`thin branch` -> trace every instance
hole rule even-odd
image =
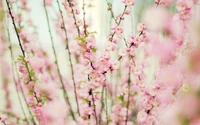
[[[25,52],[22,46],[22,44],[18,33],[16,25],[14,20],[14,16],[12,15],[11,8],[10,8],[8,0],[6,0],[7,5],[9,12],[9,13],[11,17],[14,28],[16,33],[19,44],[21,51],[24,57],[25,57]]]
[[[110,124],[109,123],[108,116],[108,109],[107,98],[107,94],[108,92],[106,82],[105,84],[105,105],[106,109],[105,107],[106,112],[105,110],[106,114],[106,122],[107,124],[106,125]]]
[[[85,13],[86,15],[85,10],[85,0],[83,0],[83,7],[82,5],[83,13],[83,17],[84,29],[84,33],[86,37],[87,35],[87,31],[86,30],[87,26],[86,26]]]
[[[12,65],[11,63],[12,70],[12,74],[13,80],[15,84],[15,88],[17,93],[17,97],[19,101],[21,110],[22,110],[24,116],[28,125],[30,124],[25,113],[22,103],[22,100],[21,100],[17,86],[17,84],[14,72],[14,63],[13,59],[14,59],[13,53],[12,46],[10,39],[10,32],[7,26],[8,40],[9,46],[8,46],[10,53],[11,57],[10,55],[11,59]]]
[[[9,12],[9,13],[11,17],[14,28],[17,36],[18,41],[22,54],[24,58],[26,57],[25,52],[23,48],[22,43],[20,39],[20,37],[18,33],[16,25],[14,20],[14,16],[12,15],[11,8],[10,8],[8,0],[6,0],[7,5]],[[32,81],[31,75],[30,74],[30,70],[26,61],[24,59],[25,63],[25,66],[28,72],[30,81]]]
[[[92,100],[94,108],[95,117],[96,123],[96,125],[98,125],[98,121],[96,109],[96,106],[94,102],[94,98],[92,89],[91,87],[89,91],[88,94],[89,92],[89,97],[92,96]],[[92,68],[93,68],[94,71],[96,69],[93,67],[93,63],[92,62],[90,63]],[[91,106],[91,102],[90,100],[88,104],[89,106],[90,108]],[[88,73],[88,81],[90,81],[90,76]],[[88,115],[88,119],[90,119],[90,117],[92,116]]]
[[[101,114],[99,116],[99,124],[101,125],[101,122],[102,118],[101,120],[102,116],[102,112],[104,108],[104,104],[103,100],[104,96],[104,91],[105,85],[103,85],[101,93],[101,107],[100,112]]]
[[[96,125],[98,125],[98,121],[96,109],[96,106],[94,100],[94,96],[92,92],[92,99],[92,100],[94,108],[94,111],[95,115]],[[92,91],[92,89],[90,90]]]
[[[112,12],[111,13],[111,16],[114,20],[117,25],[118,23],[116,19],[112,10],[112,5],[109,1],[108,3],[108,0],[106,0],[106,2],[108,6],[108,11]]]
[[[13,14],[12,16],[11,8],[10,8],[8,0],[6,0],[6,2],[10,16],[11,16],[12,22],[16,33],[19,44],[23,57],[25,58],[26,54],[25,56],[25,52],[22,46],[21,42],[17,29],[14,19]],[[29,68],[27,63],[25,60],[25,66],[27,70],[29,75],[29,79],[30,79],[28,82],[32,81],[32,78],[31,77]],[[34,119],[32,117],[32,121],[34,125],[36,125],[36,123]]]
[[[74,75],[73,67],[72,63],[71,54],[68,43],[69,42],[68,37],[67,30],[65,24],[64,19],[60,5],[58,0],[57,0],[57,4],[59,9],[62,20],[64,32],[65,32],[66,42],[66,48],[68,51],[70,66],[71,71],[72,75],[72,78],[74,87],[75,99],[76,99],[77,111],[80,117],[80,113],[78,99],[76,88],[76,85]],[[67,95],[65,88],[64,88],[64,84],[62,84],[63,89],[64,89],[64,93],[66,93],[65,95]]]
[[[73,5],[70,0],[64,0],[68,2],[71,9],[74,21],[74,23],[76,27],[79,38],[80,36],[80,30],[78,25],[77,24],[75,15],[73,7]]]
[[[45,2],[45,0],[44,0],[43,4],[44,2],[44,8],[47,22],[49,34],[50,36],[52,47],[55,60],[55,62],[57,70],[61,84],[65,85],[64,84],[63,80],[59,67],[58,60],[56,52],[53,38],[50,26],[49,16],[47,10]],[[74,120],[75,120],[75,117],[73,112],[71,108],[73,107],[69,106],[70,107],[70,111]],[[68,100],[67,103],[69,105],[70,105]]]
[[[127,108],[126,115],[125,125],[127,125],[128,119],[128,113],[130,100],[130,90],[131,76],[131,68],[129,68],[128,81],[128,101],[126,107]]]
[[[29,106],[27,102],[25,94],[21,84],[21,81],[19,81],[20,89],[22,91],[22,95],[25,103],[28,110],[29,115],[31,116],[31,120],[34,124],[35,125],[36,125],[33,115],[29,108]],[[17,67],[16,64],[14,65],[15,71],[17,71]],[[17,72],[16,72],[18,80],[19,78],[19,73]]]
[[[117,20],[114,16],[111,6],[111,4],[107,2],[107,4],[109,7],[109,9],[107,9],[111,12],[112,18],[116,21],[114,22],[118,25],[120,25],[120,24],[122,20],[124,15],[127,8],[126,4],[125,6],[122,14],[120,17],[118,23]],[[115,33],[116,35],[116,32],[115,30],[109,39],[109,41],[113,42],[111,41],[113,40]]]

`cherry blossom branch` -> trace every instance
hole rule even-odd
[[[11,59],[12,65],[11,63],[12,70],[12,74],[13,80],[15,84],[15,88],[17,93],[17,97],[19,101],[20,105],[20,107],[25,118],[28,125],[30,124],[25,113],[24,109],[22,105],[22,101],[20,97],[18,87],[17,89],[17,84],[14,72],[14,63],[13,59],[14,59],[13,53],[12,46],[10,39],[10,32],[8,28],[7,27],[8,39],[9,46],[8,46],[10,53],[11,57],[10,55]]]
[[[83,7],[82,5],[83,13],[83,17],[84,29],[85,36],[87,36],[87,31],[86,30],[87,26],[86,26],[85,13],[86,15],[85,10],[85,0],[83,0]]]
[[[124,15],[127,8],[126,4],[123,11],[123,12],[119,19],[119,22],[116,21],[116,24],[119,25],[120,25],[120,24],[122,20]],[[115,30],[109,39],[112,43],[112,41],[113,40],[115,33],[116,35],[116,31]],[[111,12],[112,14],[112,10],[110,10]],[[114,20],[116,20],[115,17]]]
[[[16,25],[14,20],[14,16],[12,15],[11,8],[10,8],[8,0],[6,0],[6,2],[10,16],[11,16],[12,22],[16,33],[20,48],[24,58],[25,58],[26,54],[25,56],[25,52],[22,46],[22,44],[18,33]],[[25,66],[27,70],[29,75],[29,79],[30,79],[27,83],[31,81],[32,81],[31,74],[30,76],[30,71],[28,65],[26,61],[23,62],[25,62]],[[32,121],[34,125],[36,125],[36,123],[33,117],[32,120]]]
[[[16,25],[14,20],[14,16],[12,15],[11,8],[10,8],[8,0],[6,0],[7,5],[9,12],[9,13],[11,17],[14,28],[14,29],[16,33],[19,44],[21,51],[24,57],[25,57],[25,52],[22,46],[22,44],[18,33]]]
[[[45,5],[45,0],[43,1],[45,13],[48,27],[49,35],[50,35],[51,43],[52,47],[55,60],[55,62],[57,70],[61,84],[65,85],[64,84],[63,79],[60,71],[58,61],[56,52],[54,43],[52,34],[50,26],[49,16],[47,12],[46,3]],[[71,108],[73,107],[69,106],[70,108],[70,110],[72,114],[73,119],[75,120],[75,117],[73,112]],[[70,103],[71,102],[67,101],[68,105],[72,105],[68,103]]]
[[[112,10],[112,5],[109,1],[108,3],[108,0],[106,0],[108,7],[108,11],[112,12],[111,13],[111,16],[114,20],[117,25],[118,23],[116,19]]]
[[[106,82],[105,84],[105,109],[106,117],[106,121],[107,125],[109,124],[108,117],[108,109],[107,98],[107,94],[108,92]]]
[[[80,36],[80,30],[78,25],[76,21],[75,13],[74,12],[73,5],[70,0],[64,0],[68,2],[71,9],[74,21],[74,23],[76,27],[79,38]]]
[[[68,38],[67,29],[66,30],[64,19],[60,5],[58,0],[57,1],[57,3],[59,10],[62,20],[64,32],[65,32],[66,42],[66,48],[68,51],[70,65],[72,76],[73,83],[74,87],[75,99],[76,99],[77,111],[80,116],[80,113],[78,99],[76,88],[76,85],[74,77],[73,65],[72,64],[71,54],[68,43],[69,42]],[[65,95],[67,94],[65,89],[64,89],[64,85],[62,82],[62,84],[64,91]]]
[[[35,123],[32,112],[30,111],[29,106],[27,102],[25,94],[21,84],[21,81],[19,81],[20,90],[22,91],[22,95],[25,103],[28,110],[29,115],[32,117],[31,120],[33,123]],[[14,65],[15,71],[17,71],[17,67],[16,64]],[[19,78],[19,73],[17,72],[16,72],[18,80]],[[35,125],[36,124],[34,124],[34,125]]]
[[[100,110],[101,114],[99,116],[99,124],[101,125],[102,112],[104,108],[104,101],[103,103],[104,95],[104,91],[105,85],[103,85],[101,93],[101,109]]]
[[[95,105],[93,93],[92,88],[91,88],[88,93],[90,98],[91,95],[92,97],[92,102],[94,107],[94,111],[95,115],[96,125],[98,125],[98,121],[96,109],[96,105]],[[90,64],[93,70],[95,70],[95,69],[92,62],[90,62]],[[89,107],[91,107],[91,101],[88,102]],[[88,73],[88,81],[90,81],[90,76]],[[90,115],[88,115],[88,119],[90,119]]]
[[[26,57],[25,52],[23,48],[22,43],[19,36],[16,25],[14,20],[14,16],[12,15],[11,8],[10,8],[8,0],[6,0],[7,6],[9,11],[10,17],[11,15],[12,22],[16,33],[18,41],[22,54],[24,58]],[[26,61],[23,62],[25,62],[25,66],[28,72],[30,81],[32,81],[31,75],[30,74],[30,70]]]
[[[124,41],[127,48],[130,48],[135,45],[134,44],[133,42],[129,47],[125,38],[123,38]],[[143,33],[144,32],[139,32],[141,33],[137,36],[141,36]],[[135,65],[135,62],[132,56],[131,57],[131,58]],[[121,56],[117,59],[120,60],[122,59],[122,56]]]
[[[49,16],[47,12],[46,3],[45,5],[45,0],[43,1],[44,5],[44,8],[47,22],[49,34],[50,35],[51,43],[52,47],[55,60],[55,62],[57,70],[61,84],[65,85],[64,84],[63,79],[61,74],[58,62],[58,60],[56,52],[53,38],[50,26]],[[72,108],[73,107],[69,106],[70,107],[70,111],[74,120],[75,120],[75,118],[74,114],[72,110]],[[68,105],[71,105],[69,101],[67,101]]]
[[[129,68],[128,81],[127,80],[128,84],[128,101],[126,107],[127,108],[126,112],[126,116],[125,125],[127,125],[128,119],[128,115],[129,105],[130,101],[129,103],[130,97],[130,90],[131,76],[131,68]]]
[[[91,93],[92,97],[93,107],[94,105],[94,111],[95,115],[96,125],[98,125],[98,121],[96,109],[96,105],[95,105],[93,93]]]

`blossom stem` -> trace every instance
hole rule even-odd
[[[65,0],[68,2],[71,9],[74,21],[74,23],[76,27],[79,38],[80,36],[80,30],[78,25],[76,21],[75,13],[74,12],[73,5],[70,0]]]
[[[24,58],[26,57],[25,52],[22,46],[22,44],[18,33],[16,25],[14,20],[14,16],[12,15],[11,8],[10,8],[8,0],[6,0],[6,2],[10,16],[11,16],[12,21],[17,37],[18,41],[22,54]],[[32,81],[32,78],[31,77],[29,68],[27,63],[24,59],[26,69],[27,69],[29,75],[29,79],[30,79],[28,82]],[[32,120],[32,121],[34,125],[36,125],[36,123],[33,117]]]
[[[80,116],[80,112],[79,108],[78,97],[76,89],[76,85],[74,75],[73,67],[72,63],[71,54],[68,43],[69,42],[68,37],[67,30],[65,26],[64,19],[60,5],[59,1],[57,0],[57,3],[59,10],[62,20],[64,32],[65,32],[66,42],[66,48],[68,51],[70,65],[72,76],[73,83],[74,87],[74,91],[76,102],[78,115]],[[70,104],[69,101],[66,90],[65,90],[63,82],[62,85],[65,95],[67,96],[68,104]],[[70,107],[72,110],[71,106]],[[72,114],[72,111],[71,112]]]
[[[112,18],[116,21],[114,22],[118,25],[120,25],[120,24],[122,20],[124,15],[127,8],[126,4],[125,6],[122,14],[120,17],[118,23],[116,19],[117,18],[115,18],[111,7],[112,5],[111,4],[107,2],[107,4],[109,7],[109,9],[107,9],[111,12]],[[115,34],[116,34],[116,31],[114,31],[111,36],[109,40],[112,42],[113,39]]]
[[[13,59],[14,59],[13,53],[12,46],[10,39],[10,32],[8,28],[7,27],[8,38],[9,46],[8,46],[10,53],[11,57],[10,55],[11,59],[11,63],[12,62],[11,66],[12,70],[12,74],[13,80],[15,84],[15,88],[17,93],[17,97],[19,101],[21,109],[25,118],[28,125],[30,124],[25,113],[25,111],[22,105],[22,101],[20,97],[18,87],[17,89],[17,84],[14,72],[14,63]],[[21,87],[21,84],[20,85]]]
[[[92,100],[94,108],[94,111],[95,115],[96,125],[98,125],[98,120],[97,116],[96,107],[94,100],[94,96],[92,92],[92,88],[91,90]]]
[[[105,84],[105,107],[106,119],[107,125],[109,124],[108,117],[108,110],[107,97],[107,92],[108,94],[107,90],[108,92],[106,82]]]
[[[83,8],[82,6],[83,12],[83,17],[84,29],[84,33],[86,37],[87,35],[87,33],[86,28],[87,28],[86,24],[85,15],[86,15],[85,10],[85,0],[83,0]]]
[[[44,5],[44,8],[47,22],[49,34],[50,36],[52,47],[55,60],[55,63],[59,77],[61,84],[63,84],[64,85],[62,76],[61,75],[60,68],[59,70],[58,60],[56,52],[53,38],[50,26],[49,16],[47,12],[46,3],[45,5],[45,0],[43,1]],[[73,118],[75,121],[75,117],[74,114],[72,110],[72,108],[73,107],[69,106],[70,107],[70,111]],[[68,104],[71,102],[67,101],[67,104],[70,105],[72,104]]]
[[[126,115],[125,125],[127,125],[128,119],[128,115],[129,105],[130,101],[129,103],[130,97],[130,89],[131,77],[130,79],[131,75],[131,68],[129,68],[128,81],[127,80],[128,84],[128,101],[126,107],[127,108]]]
[[[104,101],[103,103],[104,93],[105,85],[103,85],[101,93],[101,107],[100,111],[101,113],[99,116],[99,124],[101,125],[102,112],[104,108]]]

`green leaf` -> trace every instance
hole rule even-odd
[[[27,121],[27,119],[25,118],[23,118],[22,121]],[[19,119],[17,119],[18,121],[19,123]]]
[[[78,37],[74,39],[77,40],[81,40],[81,45],[85,45],[86,43],[85,38],[87,37],[84,36],[82,37]]]
[[[81,41],[81,45],[85,45],[86,43],[85,39],[82,38]]]
[[[30,74],[31,77],[34,77],[35,76],[35,72],[31,71]]]
[[[124,100],[124,95],[121,95],[117,98],[122,101]]]
[[[92,52],[96,52],[96,48],[92,48],[92,50],[91,48]]]
[[[32,95],[34,92],[34,90],[29,90],[29,95]]]
[[[108,117],[108,123],[112,122],[112,121],[110,117]]]
[[[86,120],[88,118],[86,116],[82,116],[81,115],[82,119]]]
[[[121,106],[127,106],[127,102],[123,101],[121,104]]]
[[[19,55],[18,60],[22,60],[23,61],[24,60],[24,56],[23,55]]]

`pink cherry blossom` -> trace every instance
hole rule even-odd
[[[146,121],[147,117],[148,117],[147,113],[143,110],[142,110],[138,112],[137,116],[137,120],[139,124],[141,124]]]
[[[117,60],[116,60],[112,62],[112,68],[116,70],[117,69],[119,68],[120,64],[121,63]]]
[[[122,0],[123,3],[125,3],[125,5],[129,6],[133,6],[135,4],[135,0]]]
[[[121,48],[118,53],[120,56],[127,56],[127,50],[125,48]]]

